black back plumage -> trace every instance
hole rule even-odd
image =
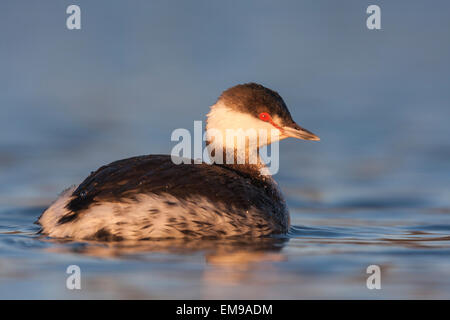
[[[133,200],[138,194],[168,194],[180,199],[187,199],[194,196],[204,197],[214,203],[219,203],[227,207],[237,209],[236,214],[245,215],[246,210],[254,208],[267,212],[267,219],[284,220],[284,215],[277,216],[276,212],[282,212],[284,208],[284,202],[275,186],[262,176],[255,177],[228,167],[214,164],[174,164],[169,155],[145,155],[117,161],[102,167],[86,178],[72,194],[73,199],[67,204],[67,209],[71,212],[60,218],[60,223],[70,222],[78,218],[91,206],[103,202],[116,202]]]

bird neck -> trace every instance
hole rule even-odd
[[[264,128],[265,124],[258,119],[248,114],[236,111],[226,105],[223,101],[219,100],[216,104],[212,106],[210,111],[207,115],[206,129],[205,138],[209,156],[212,162],[232,169],[241,172],[247,173],[256,177],[268,175],[268,170],[259,155],[259,149],[262,141],[268,140],[260,138],[258,129]]]
[[[245,147],[239,148],[229,148],[207,140],[206,144],[208,148],[210,160],[214,163],[251,176],[255,178],[259,178],[263,179],[269,175],[269,172],[265,164],[262,160],[259,154],[259,148],[250,146],[246,144]]]

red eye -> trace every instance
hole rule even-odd
[[[265,112],[263,112],[259,114],[259,118],[263,121],[266,121],[267,122],[271,120],[271,118],[269,114]]]

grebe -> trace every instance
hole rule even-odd
[[[222,163],[175,164],[169,155],[145,155],[117,161],[102,167],[88,176],[79,186],[67,189],[40,217],[37,222],[41,227],[40,233],[51,237],[105,241],[142,240],[161,238],[193,238],[258,237],[287,233],[290,223],[288,209],[276,183],[271,176],[264,173],[265,166],[258,154],[256,163],[249,161],[248,143],[231,150],[235,157],[240,148],[246,148],[245,162]],[[320,140],[317,136],[296,124],[280,95],[276,92],[256,83],[249,83],[235,86],[223,92],[208,114],[206,129],[214,129],[223,132],[229,129],[277,130],[279,140],[291,137],[307,140]],[[208,146],[212,144],[226,156],[229,152],[224,139],[220,144],[212,138],[206,141]],[[275,141],[259,139],[256,149]]]

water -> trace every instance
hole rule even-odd
[[[0,179],[0,298],[433,298],[450,298],[450,132],[449,33],[448,2],[438,1],[432,5],[419,1],[378,2],[382,9],[382,32],[367,31],[364,24],[366,4],[361,1],[306,3],[296,1],[243,3],[152,1],[136,1],[127,7],[123,2],[79,1],[83,17],[81,32],[65,30],[65,4],[56,1],[27,4],[3,0],[0,10]],[[281,142],[280,172],[275,176],[288,201],[293,226],[287,238],[246,241],[167,241],[113,244],[57,241],[35,235],[38,227],[32,224],[62,189],[80,182],[91,171],[108,162],[140,154],[171,152],[170,134],[176,127],[193,128],[193,120],[201,120],[222,89],[245,81],[257,81],[280,92],[298,123],[322,137],[321,143]],[[82,290],[66,290],[66,268],[73,263],[82,269]],[[368,265],[379,265],[382,271],[381,290],[367,290]]]
[[[37,237],[33,233],[38,229],[31,224],[40,210],[34,209],[4,210],[0,217],[2,222],[0,238],[2,298],[215,298],[259,298],[263,299],[296,298],[441,298],[449,297],[450,277],[450,235],[449,211],[421,209],[412,210],[390,209],[383,212],[371,209],[341,210],[295,210],[293,216],[294,225],[287,239],[268,239],[245,242],[239,241],[146,241],[139,243],[106,244],[102,243],[65,243]],[[69,264],[79,265],[82,271],[82,291],[70,291],[65,288],[66,269]],[[382,290],[368,290],[366,286],[366,268],[373,264],[380,266],[382,273]]]

